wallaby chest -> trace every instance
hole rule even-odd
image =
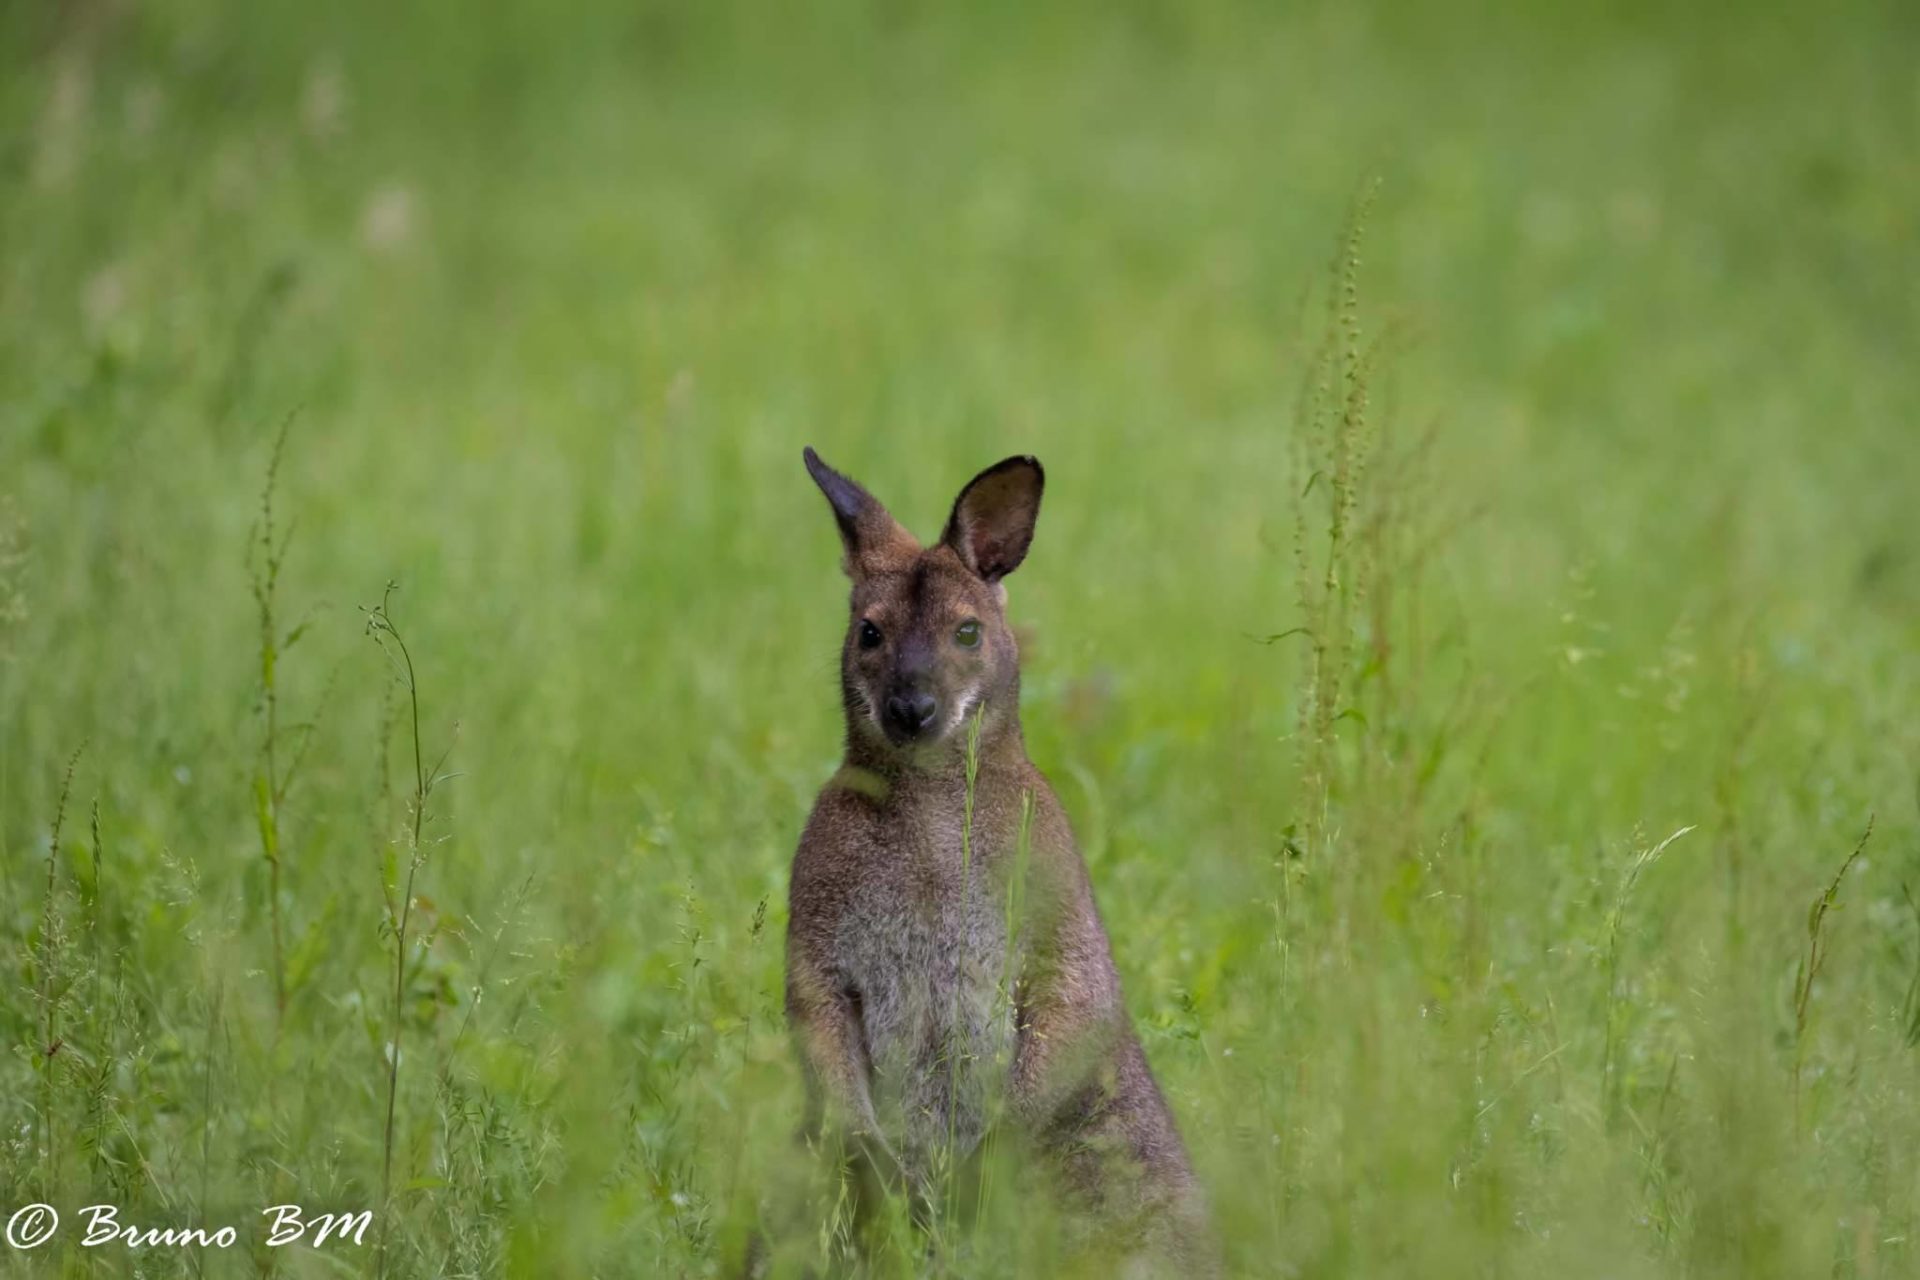
[[[1016,972],[1007,912],[1005,870],[1010,852],[997,831],[982,823],[963,841],[963,825],[936,811],[915,813],[914,820],[889,824],[866,847],[861,893],[851,896],[834,928],[834,959],[855,1005],[868,1055],[874,1099],[881,1120],[919,1157],[950,1141],[961,1154],[977,1144],[1011,1059],[1014,1037],[1013,990]]]

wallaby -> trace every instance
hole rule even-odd
[[[832,507],[852,584],[850,621],[840,656],[846,728],[844,765],[819,795],[792,862],[785,1007],[809,1078],[810,1124],[831,1124],[872,1174],[925,1202],[935,1170],[974,1153],[997,1111],[1053,1165],[1067,1200],[1105,1243],[1189,1274],[1213,1269],[1202,1198],[1181,1140],[1132,1027],[1084,864],[1058,798],[1027,755],[1020,725],[1018,647],[1006,618],[1004,578],[1023,563],[1034,533],[1045,477],[1034,457],[1012,457],[983,471],[962,489],[938,543],[923,549],[867,491],[805,449],[805,465]]]

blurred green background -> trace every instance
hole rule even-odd
[[[833,1212],[793,1144],[799,1097],[778,1010],[786,865],[806,809],[837,758],[838,541],[798,456],[810,442],[930,537],[964,479],[1009,452],[1039,454],[1050,484],[1033,556],[1008,585],[1025,646],[1027,739],[1076,822],[1141,1032],[1210,1187],[1230,1267],[1253,1276],[1895,1276],[1920,1266],[1920,573],[1920,11],[1909,5],[590,4],[238,5],[73,0],[0,9],[0,926],[10,964],[0,1010],[0,1205],[113,1203],[138,1223],[251,1222],[269,1203],[360,1209],[380,1202],[389,1055],[401,1044],[387,1250],[394,1275],[720,1275],[756,1222],[794,1268],[819,1257]],[[930,1258],[901,1243],[874,1271],[1055,1274],[1059,1222],[1029,1201],[996,1204]],[[391,911],[405,894],[413,756],[406,701],[365,623],[392,578],[391,614],[417,665],[425,762],[447,761],[428,806],[396,1016]],[[372,1266],[368,1245],[267,1251],[252,1231],[233,1251],[142,1254],[142,1274],[334,1274]],[[273,596],[275,760],[265,762],[257,535],[273,442],[291,416],[272,514],[290,540]],[[1366,413],[1331,427],[1313,353],[1358,324]],[[1360,514],[1330,609],[1316,607],[1332,499]],[[129,1265],[69,1244],[6,1260],[66,1275]],[[279,779],[277,903],[256,798],[259,777]],[[1873,816],[1876,828],[1819,922],[1809,915]],[[1336,485],[1317,464],[1344,442],[1372,463]],[[1363,205],[1357,269],[1341,239]]]

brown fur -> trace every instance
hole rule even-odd
[[[961,1159],[976,1149],[998,1104],[1058,1172],[1065,1195],[1109,1241],[1124,1236],[1136,1254],[1203,1270],[1210,1255],[1201,1200],[1184,1148],[1131,1025],[1084,864],[1057,797],[1026,755],[1019,717],[1018,649],[1005,617],[1002,578],[1024,559],[1037,517],[1044,475],[1033,458],[1012,458],[982,473],[962,492],[940,542],[923,549],[869,494],[806,450],[807,467],[829,499],[841,531],[852,585],[850,622],[842,653],[842,689],[847,721],[845,763],[819,796],[792,863],[786,1010],[808,1072],[816,1119],[829,1119],[889,1181],[922,1193],[942,1143]],[[967,818],[966,741],[975,716],[979,730],[971,821]],[[1024,804],[1032,805],[1023,875],[1016,885]],[[1023,908],[1008,930],[1008,894]],[[966,623],[978,623],[977,643],[966,644]]]

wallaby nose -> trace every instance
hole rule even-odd
[[[886,708],[888,715],[900,729],[910,735],[916,734],[932,722],[937,712],[937,703],[932,694],[924,692],[891,695],[887,700]]]

